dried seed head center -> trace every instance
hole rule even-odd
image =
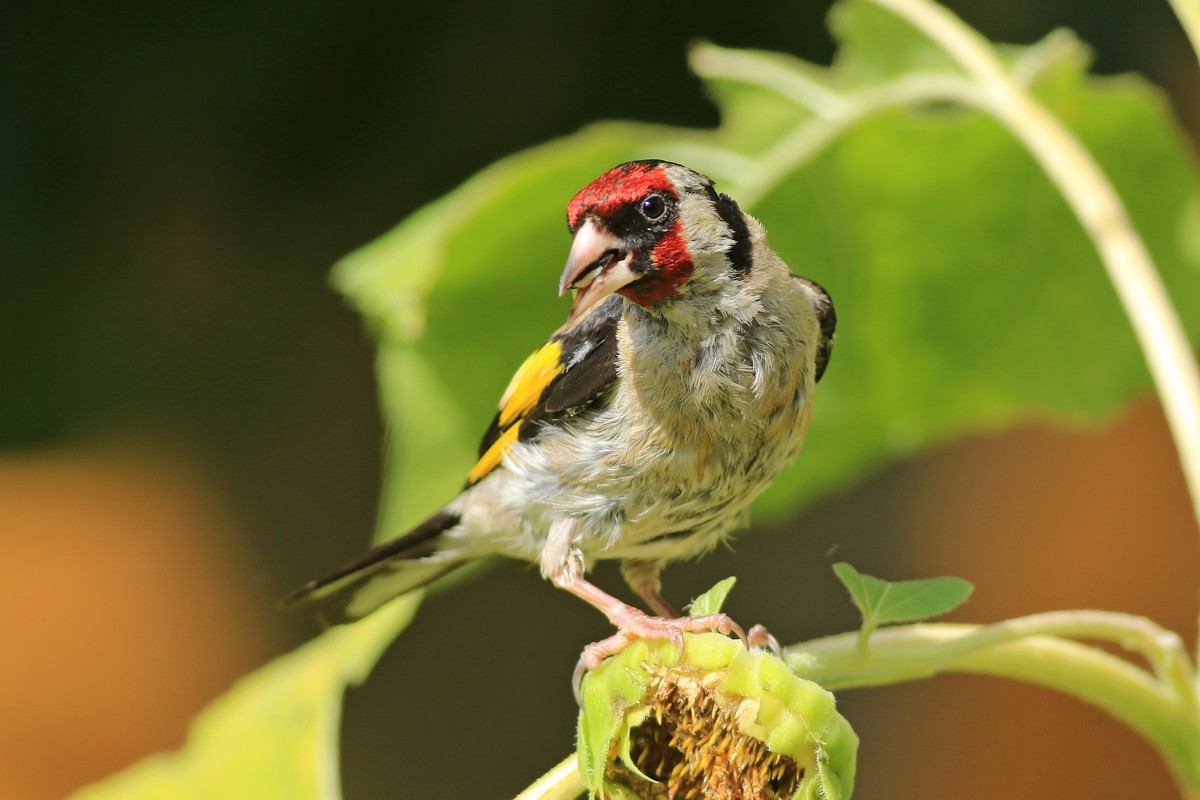
[[[630,732],[630,756],[637,769],[657,783],[651,783],[627,768],[615,748],[610,754],[606,780],[624,785],[647,800],[785,800],[794,796],[805,773],[790,756],[770,752],[765,743],[740,731],[737,720],[748,712],[746,700],[724,695],[711,683],[705,684],[701,675],[646,665],[653,675],[648,690],[650,714]]]

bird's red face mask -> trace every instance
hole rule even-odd
[[[568,220],[574,239],[559,285],[560,295],[573,288],[577,292],[567,324],[571,326],[612,293],[618,293],[644,306],[651,306],[665,298],[677,295],[694,268],[684,237],[678,209],[680,196],[660,162],[632,162],[610,170],[578,193],[568,205]]]

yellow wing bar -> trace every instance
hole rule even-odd
[[[547,386],[562,373],[563,366],[561,362],[562,346],[558,341],[551,341],[530,355],[516,372],[501,398],[496,426],[501,433],[481,456],[468,475],[468,484],[477,482],[499,465],[507,449],[517,441],[521,422],[536,406]]]
[[[548,384],[562,372],[561,358],[562,348],[559,342],[551,341],[530,355],[513,376],[500,401],[500,416],[498,424],[503,428],[527,414],[535,405]]]
[[[481,479],[499,465],[508,447],[517,441],[520,422],[510,427],[497,439],[493,443],[477,462],[468,475],[468,484],[473,484]]]

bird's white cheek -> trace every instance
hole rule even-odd
[[[694,257],[703,254],[724,252],[730,245],[728,228],[713,211],[710,201],[704,196],[693,194],[685,194],[679,204],[679,214],[684,223],[683,227],[684,239],[689,251]]]

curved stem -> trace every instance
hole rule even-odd
[[[1169,0],[1171,5],[1187,35],[1196,54],[1200,58],[1200,0]]]
[[[945,670],[1010,677],[1052,688],[1099,707],[1137,731],[1160,750],[1182,787],[1194,792],[1200,789],[1200,719],[1167,688],[1135,665],[1099,650],[1050,636],[1037,635],[1012,639],[1023,626],[1032,631],[1041,626],[1052,628],[1061,624],[1042,615],[993,626],[924,624],[887,628],[872,635],[869,655],[864,658],[857,648],[855,632],[805,642],[787,649],[789,663],[798,675],[816,681],[830,690],[879,685],[928,677]],[[1091,637],[1107,625],[1080,620],[1082,629]]]
[[[1052,636],[1071,639],[1091,639],[1115,643],[1144,657],[1159,680],[1184,710],[1197,708],[1193,669],[1179,636],[1144,617],[1097,610],[1076,610],[1040,613],[984,626],[976,626],[952,639],[941,640],[933,653],[910,648],[907,657],[916,659],[913,666],[930,664],[930,657],[939,662],[987,648],[1035,636]],[[808,642],[794,648],[799,652],[811,652]],[[876,638],[871,638],[867,656],[873,651]],[[881,632],[878,636],[891,636],[894,628]]]
[[[1081,143],[1058,120],[1010,78],[988,42],[944,8],[928,0],[870,0],[908,21],[954,58],[986,94],[990,111],[1024,144],[1058,188],[1095,245],[1130,320],[1159,393],[1179,455],[1193,505],[1194,518],[1200,525],[1200,372],[1181,323],[1150,256],[1111,183]]]
[[[578,757],[573,753],[551,769],[531,785],[516,796],[515,800],[573,800],[583,794],[584,786],[578,770]]]

